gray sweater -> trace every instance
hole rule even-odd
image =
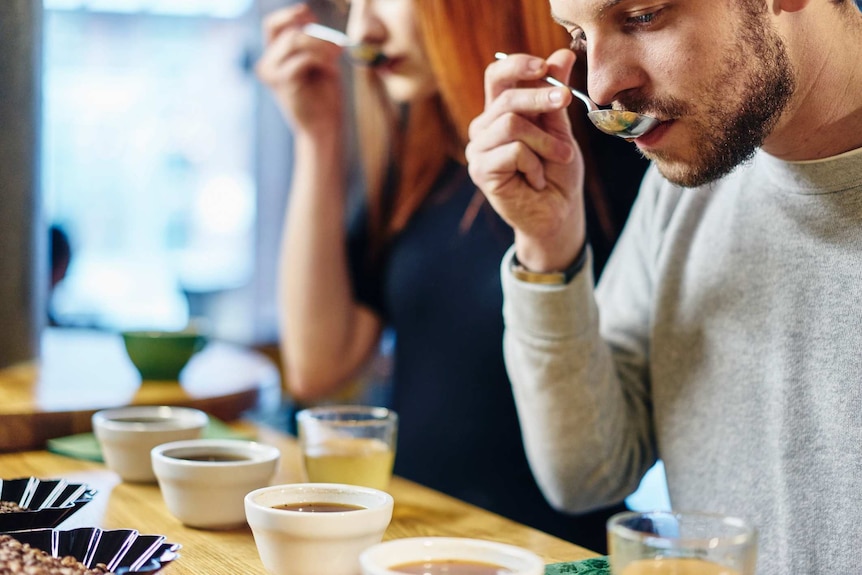
[[[510,251],[503,262],[505,353],[531,467],[545,495],[554,506],[576,512],[620,500],[635,490],[643,474],[660,457],[665,464],[673,509],[723,512],[749,518],[760,531],[758,575],[849,575],[862,573],[862,149],[822,161],[787,164],[762,152],[721,181],[696,189],[679,189],[650,168],[627,226],[594,294],[588,265],[568,286],[550,287],[520,282],[509,273]]]

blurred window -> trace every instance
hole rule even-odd
[[[175,328],[184,326],[195,310],[189,305],[197,295],[221,293],[250,283],[255,266],[256,187],[254,169],[256,85],[248,59],[259,24],[252,10],[254,0],[44,0],[42,183],[48,221],[61,225],[69,237],[72,255],[68,273],[52,295],[52,318],[60,324],[111,329],[152,327]]]

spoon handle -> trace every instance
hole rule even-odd
[[[584,103],[589,111],[594,111],[599,109],[597,105],[585,94],[550,76],[545,76],[542,80],[551,85],[569,90],[573,95]],[[502,52],[496,52],[495,57],[499,60],[506,59],[508,55]]]
[[[587,107],[589,111],[595,111],[600,108],[587,96],[581,92],[550,76],[546,76],[542,79],[547,83],[557,87],[564,88],[570,91],[574,96],[582,101]]]
[[[343,47],[351,47],[353,44],[347,35],[342,32],[332,28],[315,23],[308,23],[302,27],[302,32],[309,36]]]
[[[346,49],[348,55],[353,62],[360,65],[375,67],[386,63],[388,59],[386,55],[382,53],[378,47],[370,44],[357,43],[353,41],[344,33],[335,29],[315,23],[310,23],[303,26],[302,30],[304,34],[336,45]]]

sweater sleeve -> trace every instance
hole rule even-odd
[[[512,249],[506,254],[501,271],[504,291],[504,352],[521,423],[525,447],[535,478],[548,501],[558,509],[575,512],[585,511],[620,501],[636,489],[642,477],[657,459],[649,393],[649,339],[651,319],[652,269],[658,239],[652,231],[656,193],[649,194],[648,185],[655,175],[648,177],[605,272],[598,293],[593,292],[594,282],[589,265],[566,286],[543,286],[517,281],[509,271]]]

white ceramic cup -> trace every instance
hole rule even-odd
[[[361,575],[394,575],[393,568],[401,565],[445,561],[461,561],[494,565],[510,571],[514,575],[544,575],[545,565],[541,557],[530,551],[516,546],[480,539],[441,537],[417,537],[391,540],[371,547],[360,555]]]
[[[269,573],[276,575],[359,575],[359,554],[369,547],[380,542],[392,516],[393,498],[386,492],[371,488],[342,484],[307,483],[280,485],[255,490],[245,497],[246,516],[252,531],[262,563]],[[320,502],[360,506],[361,509],[332,512],[313,512],[276,509],[275,505]]]
[[[125,481],[134,482],[155,482],[156,479],[151,465],[150,452],[155,446],[166,442],[197,438],[201,436],[209,420],[207,414],[197,409],[182,407],[158,406],[133,406],[99,411],[92,416],[92,428],[100,445],[105,464]]]
[[[269,484],[277,469],[281,451],[276,447],[255,442],[237,439],[198,439],[194,440],[173,442],[157,446],[151,450],[152,465],[168,510],[184,524],[193,527],[209,529],[229,529],[245,524],[244,496],[249,492]]]

